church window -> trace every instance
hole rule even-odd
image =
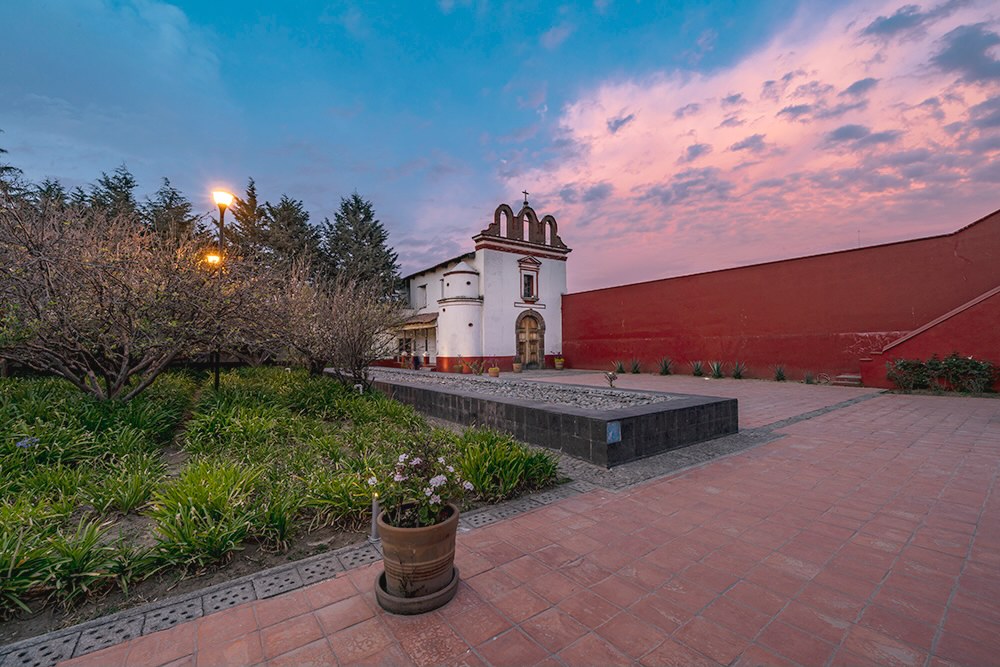
[[[526,300],[533,299],[537,299],[537,289],[536,274],[533,272],[524,272],[522,275],[522,298]]]

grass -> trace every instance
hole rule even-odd
[[[371,491],[365,480],[390,468],[400,454],[420,441],[459,462],[461,475],[476,486],[474,501],[496,502],[555,482],[557,469],[551,455],[530,450],[500,432],[472,428],[460,434],[433,428],[414,410],[375,393],[360,394],[328,378],[277,369],[243,369],[225,373],[219,392],[211,390],[211,380],[180,372],[163,375],[151,389],[127,404],[94,402],[60,380],[32,378],[0,379],[0,617],[56,605],[70,606],[116,587],[126,592],[136,583],[159,571],[197,572],[224,564],[250,544],[272,551],[284,551],[295,537],[317,528],[356,529],[370,521]],[[180,468],[168,471],[163,458],[164,446],[178,445],[187,457]],[[145,532],[124,534],[127,515]]]

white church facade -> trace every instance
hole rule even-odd
[[[566,260],[571,251],[559,237],[556,219],[549,214],[539,219],[526,201],[517,215],[504,203],[495,210],[493,222],[474,237],[474,250],[404,277],[403,284],[412,311],[398,333],[398,351],[403,363],[430,365],[437,371],[460,372],[478,364],[496,364],[503,370],[510,370],[516,356],[526,368],[552,366],[554,358],[561,354],[562,338],[561,301],[566,289]]]

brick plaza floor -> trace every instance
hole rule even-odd
[[[463,578],[457,597],[443,609],[418,617],[394,617],[377,608],[372,590],[379,563],[279,597],[250,603],[61,664],[66,665],[629,665],[1000,665],[1000,400],[923,396],[882,395],[782,428],[779,439],[703,466],[620,491],[595,490],[459,536],[457,560]],[[640,376],[618,386],[738,396],[743,426],[764,424],[841,402],[870,390]],[[604,382],[598,375],[576,375],[573,382]]]

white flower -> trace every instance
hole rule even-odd
[[[367,482],[369,486],[374,486],[377,482],[377,480],[375,476],[371,476],[373,477],[368,478]]]
[[[408,477],[398,472],[394,474],[394,481],[399,482],[405,481]]]
[[[467,490],[471,491],[475,489],[472,483],[468,481],[464,481],[466,482],[463,482],[463,487]]]
[[[418,457],[415,457],[415,458],[411,460],[410,465],[414,466],[418,465],[422,463],[422,459]]]
[[[448,472],[453,473],[455,472],[453,466],[449,465],[447,467]]]
[[[405,461],[410,457],[407,456],[409,455],[404,453],[399,456],[398,461],[401,463]]]
[[[433,504],[439,504],[441,503],[441,499],[439,495],[435,494],[430,497],[430,503]]]
[[[431,496],[433,492],[431,488],[430,487],[426,487],[424,490],[425,495],[427,496]]]
[[[438,463],[443,464],[445,463],[445,461],[444,457],[440,457],[437,459]]]
[[[429,483],[432,488],[436,488],[446,483],[447,479],[445,475],[439,475],[430,479]]]

